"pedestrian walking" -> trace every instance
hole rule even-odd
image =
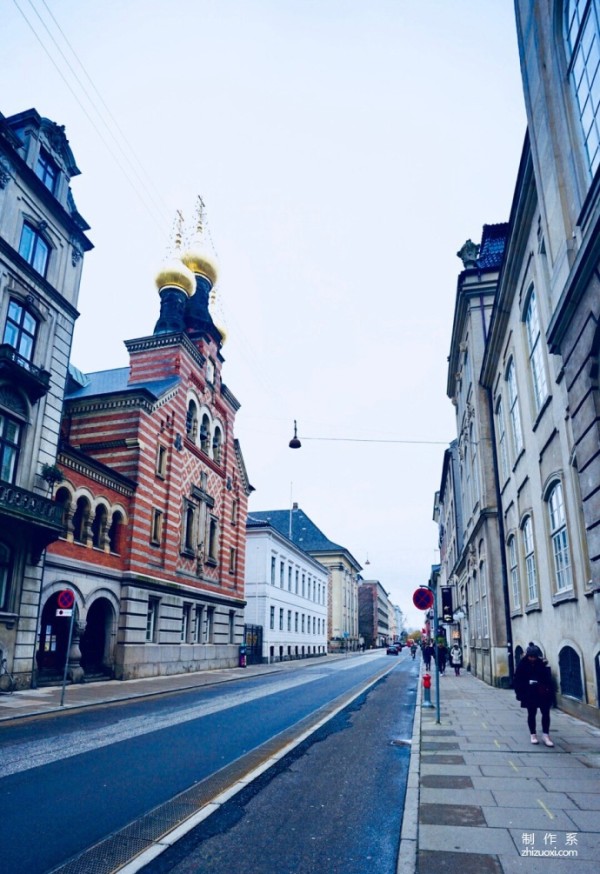
[[[445,673],[445,669],[447,660],[447,656],[448,652],[445,644],[442,643],[437,645],[437,661],[438,665],[439,673],[443,675]]]
[[[417,650],[417,646],[414,642],[411,646],[410,651],[411,649],[411,655],[413,660],[415,659]]]
[[[431,661],[434,654],[434,650],[432,645],[429,643],[424,647],[423,652],[424,666],[427,671],[430,671],[431,665]]]
[[[460,669],[462,665],[462,650],[458,643],[455,643],[450,651],[450,662],[454,669],[456,677],[460,675]]]
[[[528,726],[530,731],[532,744],[539,744],[536,729],[536,719],[538,707],[541,713],[542,735],[544,744],[548,747],[555,746],[549,736],[550,724],[550,711],[554,698],[554,691],[551,671],[539,647],[530,641],[526,653],[517,666],[514,677],[514,687],[516,696],[520,703],[521,708],[527,709]]]

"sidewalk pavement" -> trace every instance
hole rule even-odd
[[[64,701],[61,707],[62,686],[45,687],[17,691],[9,695],[0,695],[0,724],[10,720],[78,709],[101,704],[112,703],[219,684],[260,675],[295,670],[325,662],[359,655],[352,653],[342,656],[326,656],[287,662],[256,665],[249,665],[245,668],[216,669],[190,673],[122,681],[113,680],[67,685],[64,691]]]
[[[521,709],[512,691],[491,687],[463,671],[459,677],[447,673],[440,678],[440,723],[435,706],[435,688],[431,689],[432,710],[418,705],[414,725],[411,760],[397,874],[547,874],[552,871],[585,874],[598,872],[600,853],[600,730],[561,711],[552,709],[550,735],[556,746],[549,749],[542,744],[538,712],[539,746],[531,745],[525,710]]]

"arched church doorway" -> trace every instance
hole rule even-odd
[[[91,605],[88,612],[85,630],[80,642],[81,656],[81,664],[87,677],[94,674],[112,674],[110,646],[114,617],[114,612],[111,604],[108,599],[100,597],[96,599]]]
[[[58,602],[58,592],[50,596],[45,605],[42,612],[38,647],[36,655],[38,670],[38,679],[44,679],[51,681],[63,674],[67,653],[71,617],[57,616]]]

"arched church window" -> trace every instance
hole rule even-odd
[[[76,508],[73,519],[73,527],[74,541],[81,544],[86,544],[88,537],[88,530],[90,519],[91,510],[89,500],[84,497],[80,497],[77,502]]]
[[[123,514],[119,511],[115,511],[112,515],[111,525],[110,526],[108,532],[109,547],[111,552],[118,554],[122,552],[122,538],[124,527],[124,521]]]
[[[208,415],[205,413],[202,418],[202,421],[200,431],[200,448],[207,454],[209,453],[210,443],[210,421]]]

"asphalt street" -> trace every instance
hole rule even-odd
[[[141,870],[146,874],[229,874],[238,870],[252,874],[352,874],[395,874],[409,760],[417,681],[418,665],[406,659],[398,662],[395,669],[293,751],[166,852]]]

